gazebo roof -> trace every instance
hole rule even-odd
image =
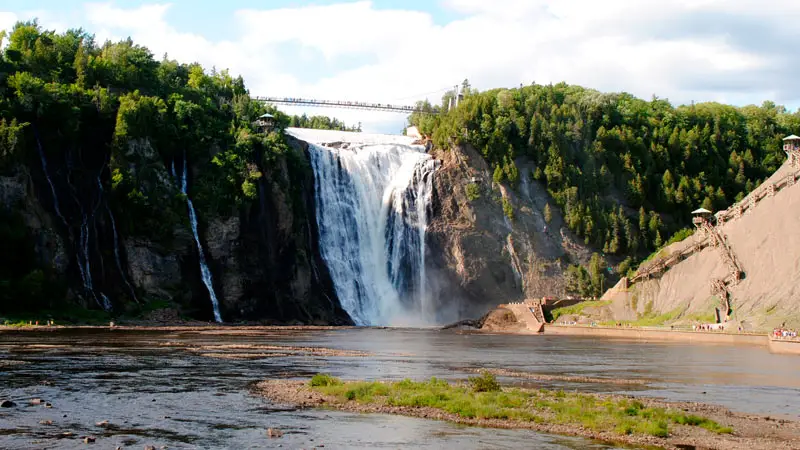
[[[800,136],[798,136],[793,134],[789,136],[788,136],[783,139],[784,141],[791,140],[800,140]]]
[[[711,211],[708,210],[704,208],[700,208],[690,213],[693,214],[711,214]]]

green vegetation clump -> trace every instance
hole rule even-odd
[[[665,247],[670,245],[674,243],[682,241],[692,236],[695,232],[695,228],[686,228],[676,231],[671,238],[667,240],[667,241],[664,245]]]
[[[513,220],[514,218],[514,209],[512,204],[508,199],[504,198],[502,200],[502,205],[503,211],[505,215],[508,219]]]
[[[568,267],[565,276],[566,286],[567,292],[587,298],[601,296],[607,286],[607,274],[606,270],[607,264],[599,254],[595,253],[591,257],[587,268],[581,265],[572,265]]]
[[[313,387],[338,386],[343,384],[341,380],[328,374],[318,373],[313,376],[309,384]]]
[[[291,116],[289,123],[290,127],[328,130],[332,130],[358,132],[362,131],[360,122],[357,126],[348,126],[343,122],[335,118],[331,118],[327,116],[308,116],[304,114],[300,116],[295,115]]]
[[[501,386],[497,381],[495,376],[491,372],[485,371],[478,376],[469,377],[468,380],[474,392],[496,392],[501,390]]]
[[[709,419],[659,407],[648,407],[638,400],[544,390],[501,389],[494,379],[485,373],[478,377],[471,377],[468,384],[451,384],[444,380],[433,378],[427,381],[417,382],[406,379],[398,382],[368,382],[360,381],[331,383],[328,375],[316,375],[317,385],[312,381],[312,389],[334,397],[341,402],[354,401],[360,403],[414,408],[429,407],[470,419],[505,419],[523,422],[556,423],[581,426],[596,431],[611,431],[621,434],[641,434],[663,437],[668,437],[670,424],[702,427],[716,433],[732,433],[732,429]]]
[[[591,307],[601,307],[610,305],[612,301],[589,300],[591,301],[585,301],[569,306],[555,309],[551,311],[552,320],[557,320],[560,316],[577,315],[582,315],[584,310]]]
[[[683,308],[677,308],[662,314],[656,314],[652,312],[652,303],[647,303],[645,311],[637,320],[631,321],[621,321],[622,324],[640,327],[653,327],[669,325],[674,322],[680,317],[684,310]]]
[[[479,199],[481,195],[480,194],[480,187],[475,183],[468,183],[465,188],[468,201],[475,201]]]

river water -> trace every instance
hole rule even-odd
[[[519,431],[476,428],[396,416],[353,414],[323,410],[296,410],[286,405],[275,405],[250,393],[253,382],[272,377],[303,377],[322,371],[346,378],[419,379],[435,376],[453,380],[469,376],[469,369],[491,367],[548,375],[640,380],[646,385],[560,381],[534,382],[516,378],[501,378],[501,382],[604,392],[628,392],[632,394],[721,404],[738,411],[800,418],[800,357],[770,354],[764,348],[672,343],[640,343],[579,337],[484,335],[431,330],[356,328],[334,330],[210,329],[177,331],[84,329],[48,332],[28,331],[0,331],[0,399],[12,399],[18,406],[0,409],[0,448],[86,448],[82,436],[96,436],[98,448],[141,448],[145,445],[173,448],[400,448],[497,448],[598,449],[611,447],[581,439]],[[270,426],[284,431],[284,437],[271,440],[265,432]],[[29,404],[33,397],[52,403],[52,408]],[[360,351],[334,354],[329,349]]]

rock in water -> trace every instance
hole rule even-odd
[[[283,436],[283,432],[278,429],[269,428],[267,431],[267,435],[271,438],[279,438]]]
[[[13,402],[9,400],[3,400],[1,401],[0,402],[0,407],[5,408],[10,408],[15,406],[17,405]]]
[[[97,442],[96,441],[96,438],[91,436],[86,436],[88,437],[84,437],[84,443],[88,444]]]

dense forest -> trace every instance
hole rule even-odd
[[[91,35],[80,29],[59,33],[42,29],[36,21],[18,23],[11,32],[0,36],[0,176],[13,176],[23,170],[39,187],[40,202],[55,216],[74,253],[90,233],[87,224],[106,211],[118,234],[169,243],[176,225],[187,221],[184,198],[153,164],[168,168],[173,179],[185,166],[203,165],[192,177],[188,193],[202,216],[220,215],[246,207],[258,198],[258,183],[279,158],[287,159],[289,175],[308,169],[305,159],[291,157],[282,128],[290,126],[357,131],[361,129],[324,116],[288,116],[267,105],[252,101],[241,77],[163,58],[158,61],[149,50],[128,40],[98,44]],[[782,164],[781,138],[800,131],[800,116],[768,101],[759,106],[733,107],[712,102],[674,107],[665,99],[642,100],[625,93],[606,93],[562,83],[478,92],[465,85],[459,107],[447,109],[454,92],[446,94],[440,107],[423,101],[421,108],[441,114],[413,113],[408,120],[441,147],[467,142],[478,149],[494,170],[494,180],[517,186],[522,175],[545,184],[570,228],[590,246],[626,261],[623,269],[659,247],[688,224],[688,213],[699,206],[718,210],[742,198]],[[18,210],[0,208],[0,309],[13,310],[23,298],[27,307],[47,307],[54,298],[63,298],[67,288],[35,259],[33,240]],[[252,122],[266,111],[278,118],[275,132],[258,133]],[[596,279],[603,264],[595,258],[590,271],[576,274],[573,278]],[[521,163],[535,166],[532,171],[519,171]],[[514,205],[510,203],[503,207],[512,218]]]
[[[337,119],[326,116],[308,116],[304,114],[300,116],[294,115],[290,117],[289,127],[305,128],[329,130],[360,132],[362,131],[360,122],[357,126],[349,126]]]
[[[464,96],[457,108],[447,109],[452,92],[445,95],[441,106],[420,102],[422,110],[441,114],[413,113],[408,122],[417,126],[439,146],[445,148],[454,143],[469,143],[477,148],[494,169],[494,181],[517,185],[521,174],[516,164],[523,160],[536,165],[529,177],[544,184],[562,211],[570,229],[590,244],[610,255],[641,257],[664,244],[669,237],[689,223],[689,213],[696,208],[721,209],[742,198],[776,170],[785,159],[780,139],[800,130],[800,115],[768,101],[759,106],[736,107],[717,103],[701,103],[674,107],[667,100],[654,97],[648,102],[626,93],[606,93],[567,84],[522,86],[514,89],[497,89],[481,92],[470,89],[466,80],[462,89]]]
[[[39,198],[54,214],[68,239],[69,253],[77,253],[81,278],[87,286],[89,254],[81,256],[80,247],[89,248],[88,238],[98,239],[97,231],[89,230],[98,217],[107,216],[114,222],[114,234],[143,237],[159,242],[169,242],[176,224],[187,222],[184,197],[175,190],[176,180],[163,181],[163,166],[177,179],[185,165],[201,164],[205,167],[190,181],[189,192],[202,216],[232,212],[255,200],[257,182],[278,156],[286,154],[287,144],[280,129],[291,125],[341,129],[349,129],[340,121],[322,117],[288,116],[270,107],[251,100],[241,77],[233,77],[226,71],[205,71],[199,64],[182,64],[164,57],[159,62],[148,49],[130,41],[96,43],[93,36],[78,28],[61,33],[42,29],[36,21],[17,23],[11,32],[0,34],[0,160],[0,176],[13,176],[22,172],[34,178],[39,186],[50,186]],[[0,209],[0,310],[44,308],[65,295],[66,286],[36,260],[32,236],[18,208]],[[266,111],[276,116],[276,131],[258,134],[252,122]],[[307,162],[289,158],[289,172]],[[77,294],[97,297],[93,292]]]

